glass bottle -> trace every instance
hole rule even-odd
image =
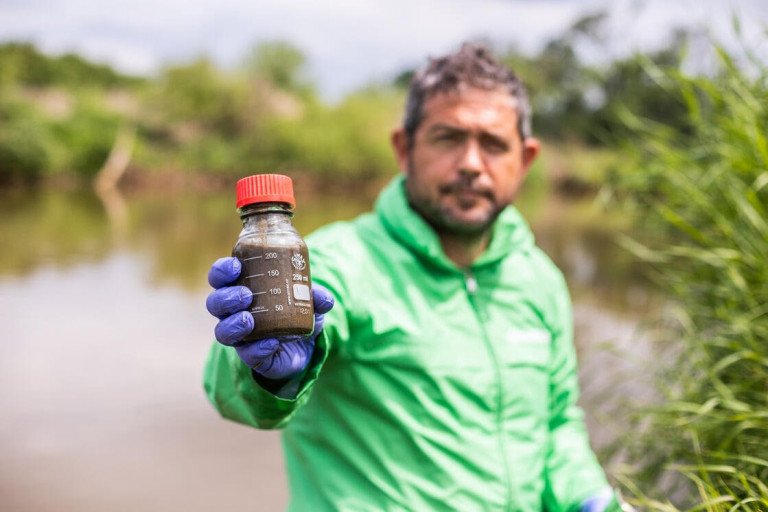
[[[280,335],[309,335],[314,329],[314,312],[312,298],[308,251],[306,245],[291,222],[295,202],[292,182],[289,177],[277,174],[262,174],[243,178],[237,182],[237,209],[244,225],[231,254],[242,262],[241,274],[235,284],[248,287],[254,296],[249,311],[254,317],[254,330],[244,341],[263,339]]]

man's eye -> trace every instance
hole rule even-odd
[[[462,142],[464,138],[462,134],[450,132],[436,134],[433,138],[433,141],[439,144],[447,145],[451,145],[458,144]]]
[[[481,141],[483,148],[490,153],[496,154],[503,153],[509,150],[509,145],[505,142],[496,138],[492,137],[484,137]]]

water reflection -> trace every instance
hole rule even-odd
[[[121,512],[175,510],[202,511],[220,510],[253,511],[249,498],[258,475],[282,475],[282,466],[276,434],[249,431],[220,420],[204,398],[200,376],[214,321],[201,311],[203,293],[188,293],[172,283],[151,286],[146,283],[150,264],[135,254],[115,250],[103,259],[65,266],[39,265],[35,272],[22,277],[4,277],[0,283],[0,303],[4,319],[0,327],[0,402],[4,415],[0,427],[0,502],[3,510],[26,512],[107,510]],[[268,503],[285,503],[285,485],[278,477],[262,490]]]
[[[125,250],[151,262],[149,279],[153,282],[171,281],[188,291],[205,286],[204,277],[211,262],[218,257],[228,254],[240,229],[240,222],[234,207],[234,192],[229,190],[205,191],[176,190],[169,192],[151,191],[121,195],[117,193],[104,202],[88,190],[61,191],[41,190],[31,193],[5,193],[0,196],[0,240],[4,249],[0,254],[0,275],[18,276],[31,272],[41,266],[66,267],[88,261],[102,261],[116,250]],[[564,271],[575,293],[595,295],[614,309],[618,307],[637,308],[645,284],[639,264],[615,243],[616,226],[602,223],[599,212],[581,203],[568,203],[556,198],[539,195],[524,198],[520,208],[531,223],[538,243]],[[370,209],[375,198],[375,189],[359,194],[351,194],[347,191],[315,193],[298,189],[294,223],[301,233],[306,234],[331,221],[351,218]]]
[[[280,510],[288,499],[276,433],[258,432],[220,420],[204,398],[199,380],[214,322],[203,310],[207,270],[212,260],[229,253],[240,228],[232,191],[188,191],[128,193],[122,199],[122,213],[115,217],[91,191],[48,191],[0,196],[0,305],[5,320],[0,324],[0,375],[4,420],[0,425],[0,488],[4,509],[41,512],[57,510],[253,510],[252,495],[258,492],[266,510]],[[585,406],[597,447],[610,441],[615,423],[606,420],[617,397],[634,393],[612,385],[637,369],[624,358],[602,349],[602,342],[641,355],[646,352],[634,329],[653,301],[636,265],[614,242],[615,228],[585,204],[571,204],[540,195],[520,204],[531,220],[538,242],[566,272],[574,297]],[[342,191],[315,194],[298,188],[295,224],[304,235],[332,220],[349,219],[371,207],[375,190],[353,194]]]
[[[109,222],[105,216],[102,204],[92,192],[79,190],[62,192],[38,190],[34,191],[6,193],[0,196],[0,248],[0,275],[24,275],[32,272],[41,265],[53,265],[66,267],[85,261],[97,261],[106,257],[111,247]]]

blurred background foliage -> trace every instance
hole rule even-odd
[[[667,303],[660,318],[648,318],[649,331],[662,351],[649,366],[658,402],[643,410],[623,409],[628,427],[605,456],[628,461],[619,478],[635,503],[652,510],[768,510],[768,257],[768,97],[766,61],[748,53],[738,61],[715,45],[709,45],[714,64],[698,72],[690,67],[690,52],[703,35],[679,30],[665,47],[649,54],[584,62],[575,47],[605,48],[603,13],[583,17],[532,56],[511,48],[494,49],[527,83],[535,112],[534,130],[546,147],[532,180],[543,180],[563,195],[598,198],[610,209],[598,222],[609,225],[620,218],[634,224],[633,235],[622,242],[635,257],[646,261]],[[399,121],[412,69],[349,94],[334,104],[324,102],[305,73],[306,57],[288,41],[276,41],[255,46],[236,69],[221,69],[206,57],[168,66],[155,77],[130,77],[75,55],[48,56],[26,42],[0,44],[0,185],[32,184],[29,194],[40,194],[38,210],[53,211],[63,224],[101,207],[91,195],[79,210],[70,208],[45,184],[92,182],[114,150],[119,133],[128,126],[136,135],[123,185],[141,186],[142,180],[204,179],[207,187],[253,173],[275,170],[304,176],[314,184],[342,178],[353,184],[381,180],[397,171],[388,143],[389,132]],[[177,245],[182,252],[195,242],[190,218],[180,214],[173,239],[144,230],[141,243]],[[158,227],[173,220],[162,207],[167,197],[157,192],[145,200],[134,222]],[[194,195],[178,208],[185,213],[205,204],[220,217],[222,246],[229,243],[230,203],[207,203]],[[31,234],[19,216],[8,223],[15,240],[31,236],[42,240],[62,226]],[[29,200],[29,195],[9,194],[0,209],[13,213],[15,203]],[[105,219],[87,233],[109,231]],[[94,237],[95,253],[107,251]],[[323,208],[342,206],[342,199]]]
[[[693,76],[677,71],[664,71],[647,62],[646,69],[661,89],[685,109],[674,116],[682,122],[670,125],[626,109],[620,117],[632,138],[625,140],[622,150],[642,172],[614,173],[608,176],[615,206],[636,220],[635,236],[622,241],[628,250],[649,265],[651,275],[668,301],[662,316],[649,323],[659,347],[658,362],[648,368],[660,399],[652,408],[636,411],[628,433],[617,440],[617,447],[632,462],[624,480],[645,507],[656,510],[677,510],[674,504],[712,511],[768,511],[768,290],[768,65],[756,55],[747,53],[749,72],[721,48],[716,47],[718,67],[708,76]]]
[[[129,77],[75,55],[48,56],[26,42],[0,44],[0,183],[33,183],[45,178],[90,179],[101,167],[115,142],[120,126],[130,125],[138,131],[128,174],[145,176],[169,171],[186,175],[240,176],[269,169],[306,173],[320,177],[371,178],[390,176],[396,170],[388,145],[388,132],[398,124],[411,70],[405,70],[388,82],[379,82],[351,93],[334,104],[324,103],[306,73],[306,56],[288,41],[272,41],[255,46],[234,69],[221,69],[204,55],[191,62],[169,65],[155,77]],[[614,60],[600,59],[600,65],[583,62],[575,50],[577,44],[601,48],[604,13],[582,17],[561,36],[549,41],[537,55],[525,55],[514,48],[495,48],[502,60],[513,66],[528,84],[535,112],[535,133],[573,155],[600,153],[600,166],[547,169],[566,186],[598,187],[605,175],[604,171],[621,165],[619,142],[627,133],[621,114],[625,109],[676,129],[687,130],[684,104],[659,86],[646,71],[648,62],[663,69],[678,69],[684,58],[683,49],[691,34],[681,31],[668,46],[652,54]]]

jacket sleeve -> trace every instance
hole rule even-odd
[[[294,414],[309,397],[312,388],[328,355],[328,344],[327,337],[324,332],[317,339],[312,357],[304,372],[284,385],[273,393],[258,383],[251,369],[241,361],[234,349],[214,342],[209,354],[204,373],[204,387],[209,400],[224,418],[262,429],[276,429],[285,426]]]
[[[327,256],[310,246],[310,259],[312,266],[313,282],[326,286],[335,298],[335,305],[325,316],[324,329],[316,342],[313,354],[304,372],[276,390],[262,386],[251,370],[242,362],[233,348],[214,342],[209,354],[204,373],[204,387],[209,400],[224,418],[262,429],[278,429],[284,427],[309,398],[326,360],[339,339],[348,335],[343,273],[337,269],[329,268]]]
[[[553,338],[553,355],[550,368],[550,439],[545,471],[544,509],[549,512],[575,512],[586,498],[596,494],[608,486],[606,478],[589,443],[588,434],[583,419],[583,413],[577,404],[579,394],[576,353],[573,342],[573,328],[571,304],[564,281],[561,290],[555,294]]]

